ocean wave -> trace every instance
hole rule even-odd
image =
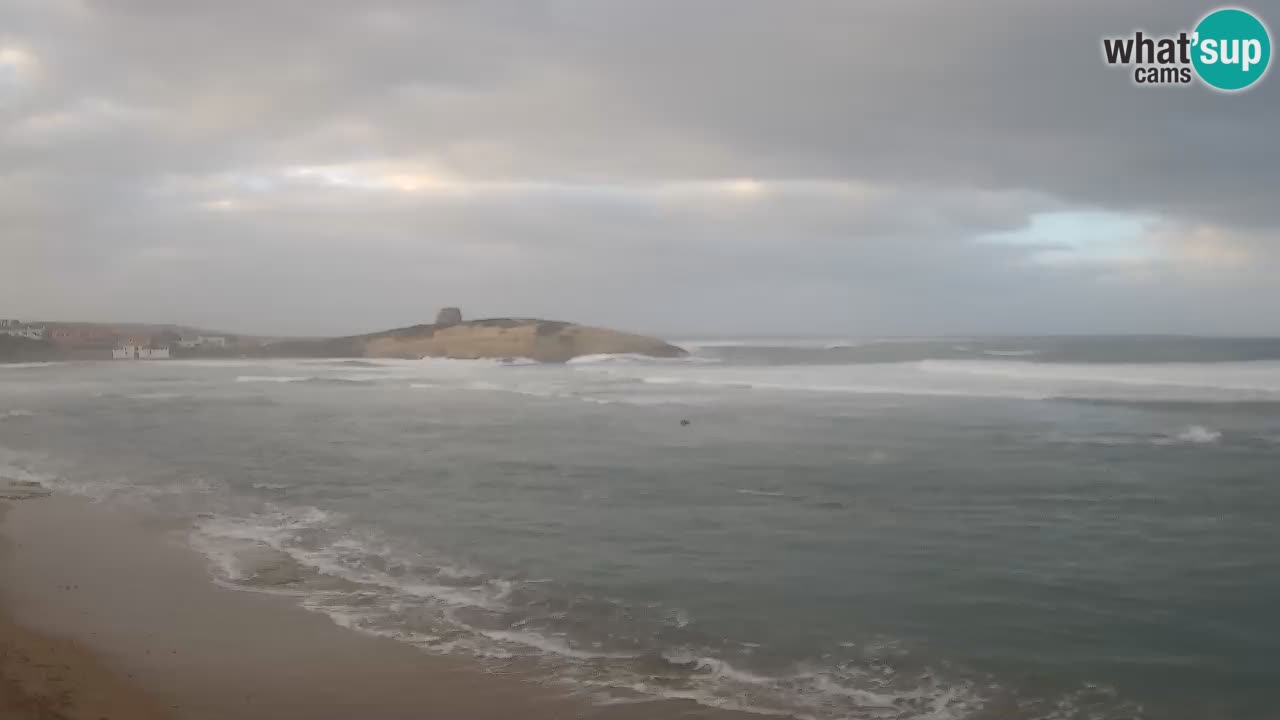
[[[320,360],[316,361],[305,361],[300,364],[307,365],[314,365],[334,367],[352,367],[369,368],[386,367],[386,366],[376,362],[361,360]]]
[[[807,382],[799,377],[779,377],[775,379],[763,374],[757,378],[740,376],[712,377],[691,377],[649,376],[638,379],[645,384],[668,385],[692,385],[712,388],[800,392],[820,394],[883,395],[981,398],[983,397],[1040,400],[1050,399],[1050,394],[1013,388],[943,387],[930,387],[905,381],[893,382],[857,382],[850,378],[832,378],[827,382]]]
[[[52,488],[52,476],[33,470],[30,465],[30,459],[27,454],[0,447],[0,499],[18,500],[47,495]]]
[[[486,660],[540,659],[538,666],[576,687],[594,688],[605,702],[625,701],[625,694],[636,693],[651,699],[684,698],[707,706],[761,714],[806,717],[926,718],[961,717],[981,705],[981,696],[965,681],[946,682],[931,673],[908,683],[844,666],[798,667],[792,673],[777,675],[760,672],[691,647],[628,651],[576,640],[519,619],[532,609],[516,604],[515,591],[534,585],[491,577],[473,568],[441,564],[432,569],[416,558],[401,556],[382,539],[353,532],[342,515],[300,506],[242,517],[207,516],[196,523],[191,544],[205,555],[220,583],[236,588],[296,597],[303,608],[327,614],[335,623],[354,630],[410,643],[437,653],[462,653]],[[431,627],[406,626],[406,611],[421,620],[420,603],[436,609]],[[674,628],[688,625],[687,614],[669,613]],[[350,583],[350,587],[316,584],[323,576]],[[876,713],[890,709],[896,714],[888,716]],[[501,617],[502,627],[488,626]]]
[[[619,660],[626,660],[638,658],[638,654],[618,653],[586,650],[577,648],[562,640],[537,633],[502,630],[479,630],[478,632],[485,637],[505,644],[522,646],[560,657],[578,660],[602,660],[606,659]]]
[[[555,387],[534,387],[502,384],[497,382],[477,380],[458,384],[422,382],[416,382],[409,385],[410,389],[429,390],[451,390],[507,393],[529,397],[545,399],[561,399],[600,405],[611,405],[621,403],[627,403],[627,399],[613,399],[577,392],[573,392]]]
[[[763,674],[747,670],[714,656],[699,655],[683,648],[662,653],[664,667],[613,678],[583,678],[578,681],[597,688],[624,690],[653,697],[686,700],[717,709],[763,715],[795,717],[810,720],[818,718],[840,718],[864,720],[959,720],[970,717],[985,707],[997,689],[962,680],[946,681],[929,671],[908,680],[869,672],[855,665],[821,667],[797,666],[792,673]]]
[[[940,375],[987,377],[1022,383],[1052,383],[1051,388],[1062,390],[1067,395],[1073,389],[1085,391],[1092,390],[1106,397],[1108,391],[1119,387],[1156,388],[1250,393],[1259,399],[1280,399],[1280,365],[1272,361],[1215,363],[1105,364],[1037,363],[971,360],[923,360],[914,362],[919,370],[927,374]]]
[[[488,367],[539,366],[544,364],[534,359],[521,356],[515,356],[496,358],[450,358],[426,356],[417,360],[407,361],[409,367],[464,370],[471,370]]]
[[[0,369],[30,369],[47,367],[64,364],[60,362],[19,362],[17,363],[0,363]]]
[[[1041,351],[1033,350],[985,350],[981,352],[984,355],[1000,357],[1027,357],[1039,355]]]
[[[575,366],[608,365],[655,365],[720,364],[721,359],[690,354],[679,357],[656,357],[648,355],[632,353],[623,353],[611,354],[605,353],[578,356],[567,361],[566,365]]]
[[[269,383],[282,384],[297,383],[320,384],[368,384],[383,379],[382,375],[364,375],[336,376],[266,376],[244,375],[235,377],[235,383]]]
[[[503,598],[512,591],[510,582],[502,579],[470,576],[458,577],[456,566],[446,565],[424,576],[388,573],[387,566],[404,567],[418,565],[413,560],[398,557],[385,541],[373,534],[354,532],[348,527],[344,516],[309,506],[277,509],[247,516],[224,516],[215,514],[197,521],[193,526],[192,543],[218,561],[218,568],[226,579],[241,580],[253,577],[264,557],[256,549],[268,548],[286,556],[301,568],[368,588],[376,588],[405,596],[438,601],[444,605],[492,610],[501,609]]]
[[[875,650],[875,643],[842,643],[842,654],[765,670],[749,661],[757,646],[735,659],[709,648],[690,645],[626,649],[588,638],[556,631],[547,618],[560,618],[566,628],[577,624],[571,615],[588,599],[577,595],[569,605],[547,604],[548,595],[529,593],[544,582],[497,578],[473,567],[459,566],[399,550],[375,533],[354,529],[344,515],[307,506],[283,507],[244,516],[205,516],[194,524],[190,543],[204,554],[219,583],[231,588],[289,596],[305,609],[326,614],[337,625],[372,635],[394,639],[440,654],[465,654],[483,661],[529,660],[520,666],[544,680],[588,691],[603,704],[677,698],[716,708],[809,719],[910,720],[971,719],[995,699],[1014,697],[987,679],[979,681],[951,671],[942,672],[909,660],[895,667],[903,650]],[[1106,713],[1112,706],[1133,710],[1110,695],[1108,704],[1083,691],[1060,698],[1015,698],[1034,717],[1074,719],[1077,706]],[[672,628],[689,625],[688,614],[673,610],[664,615]],[[628,619],[641,608],[616,605]]]
[[[1172,444],[1186,444],[1201,445],[1217,443],[1222,437],[1222,433],[1199,425],[1192,425],[1169,438]],[[1156,444],[1164,444],[1161,441]]]
[[[641,382],[648,384],[666,385],[683,384],[698,381],[692,381],[686,378],[663,376],[647,376],[640,378]]]
[[[608,378],[611,383],[631,382],[646,385],[677,385],[718,390],[758,390],[831,394],[866,394],[937,397],[1014,399],[1040,401],[1213,402],[1280,402],[1280,362],[1146,365],[1061,364],[1006,360],[916,360],[903,362],[800,365],[667,365],[657,372],[647,366],[620,364],[590,365],[574,369]]]
[[[11,419],[22,419],[35,417],[32,411],[24,409],[16,409],[7,411],[0,412],[0,420]]]
[[[1190,425],[1175,432],[1156,434],[1143,434],[1139,433],[1127,434],[1118,433],[1058,438],[1062,442],[1077,444],[1108,446],[1203,446],[1219,444],[1223,437],[1223,432],[1200,425]]]
[[[685,341],[676,341],[681,347],[694,350],[702,349],[739,348],[791,349],[830,350],[858,347],[885,341],[874,339],[857,340],[838,338],[753,338],[708,339],[696,339]]]

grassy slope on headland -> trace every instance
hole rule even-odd
[[[448,326],[420,325],[361,336],[315,340],[285,341],[264,346],[261,353],[271,356],[340,357],[396,357],[400,358],[443,357],[463,359],[525,357],[545,362],[562,362],[581,355],[634,353],[659,357],[675,357],[685,354],[682,349],[655,338],[564,322],[533,319],[499,318],[470,321]]]

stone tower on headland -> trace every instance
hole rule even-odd
[[[456,307],[445,307],[438,312],[435,325],[439,328],[450,327],[462,323],[462,315],[460,309]]]

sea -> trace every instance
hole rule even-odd
[[[590,355],[559,366],[509,360],[247,360],[0,365],[0,477],[166,518],[207,560],[211,582],[253,592],[278,594],[356,631],[396,638],[428,652],[469,657],[486,669],[522,673],[596,703],[638,703],[673,697],[765,715],[826,720],[1275,720],[1280,711],[1280,340],[1172,337],[958,337],[950,338],[726,338],[686,341],[687,359]]]

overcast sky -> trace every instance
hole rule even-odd
[[[1213,5],[1165,1],[552,0],[352,2],[340,0],[0,0],[0,316],[64,320],[176,322],[244,333],[345,333],[429,321],[441,305],[460,305],[467,316],[541,316],[673,335],[1161,332],[1280,334],[1280,80],[1274,71],[1247,93],[1221,94],[1200,86],[1143,88],[1101,60],[1101,37],[1190,29]],[[1280,1],[1254,2],[1264,20],[1280,24]]]

